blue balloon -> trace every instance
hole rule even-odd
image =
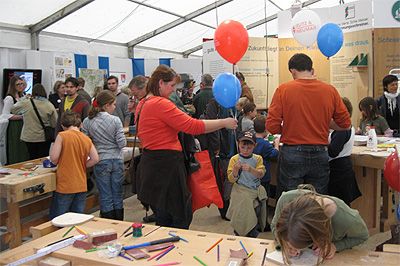
[[[397,209],[397,217],[400,222],[400,204],[399,202]]]
[[[325,56],[330,57],[334,55],[339,51],[343,44],[344,39],[344,35],[342,30],[337,24],[333,23],[328,23],[321,27],[321,28],[318,33],[317,38],[317,43],[320,50]]]
[[[241,86],[240,82],[236,77],[236,76],[230,73],[225,73],[218,75],[213,84],[213,94],[215,98],[223,107],[228,108],[234,107],[240,97],[241,93]]]

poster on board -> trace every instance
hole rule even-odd
[[[99,86],[103,87],[105,80],[107,76],[107,70],[105,69],[93,69],[79,68],[79,77],[82,77],[85,81],[85,85],[84,90],[91,96],[93,96],[94,87]]]
[[[223,73],[233,73],[233,64],[232,64],[228,62],[219,55],[214,45],[214,41],[212,39],[211,41],[207,41],[203,42],[203,74],[210,74],[214,79],[219,75]]]
[[[380,97],[383,93],[382,79],[389,74],[396,75],[400,80],[400,4],[400,0],[382,0],[374,2],[374,23],[375,27],[374,32],[374,59],[376,63],[374,66],[374,97]]]
[[[120,90],[122,86],[123,86],[127,84],[126,79],[126,72],[110,72],[110,76],[116,76],[118,79],[118,89]]]
[[[242,59],[237,63],[238,71],[244,75],[246,83],[251,89],[257,109],[264,109],[268,108],[275,90],[279,84],[279,70],[278,47],[278,38],[267,38],[269,39],[262,38],[250,37],[248,49]],[[267,76],[267,68],[269,72]],[[268,60],[266,59],[268,54]]]
[[[74,73],[75,69],[74,62],[74,56],[72,53],[64,54],[59,54],[55,53],[53,56],[53,78],[54,82],[59,81],[57,80],[64,81],[69,77],[71,77],[75,76]]]

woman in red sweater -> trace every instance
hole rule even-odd
[[[237,120],[233,118],[214,120],[198,120],[192,118],[177,108],[168,98],[175,89],[175,85],[180,83],[180,76],[172,69],[165,65],[160,65],[153,73],[146,87],[146,95],[139,104],[136,111],[137,135],[141,141],[144,150],[136,174],[134,185],[139,200],[156,208],[156,225],[188,229],[192,219],[191,193],[188,188],[187,177],[181,145],[178,139],[178,132],[181,131],[190,134],[197,135],[214,131],[223,128],[235,129],[237,125]]]

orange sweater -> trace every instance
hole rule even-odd
[[[164,149],[181,151],[182,149],[181,145],[178,139],[178,132],[181,131],[189,134],[198,135],[205,132],[205,126],[203,121],[192,118],[177,108],[173,102],[165,98],[157,96],[153,96],[146,101],[141,111],[138,128],[138,138],[141,140],[143,148],[151,150],[159,150]],[[142,99],[136,110],[136,118],[137,120],[137,115],[145,99]]]
[[[62,137],[62,148],[59,160],[57,172],[57,181],[56,192],[63,193],[75,193],[87,191],[86,165],[90,149],[92,145],[92,141],[82,132],[71,130],[59,132]]]
[[[313,79],[296,79],[296,80],[282,84],[277,89],[273,97],[266,121],[266,129],[273,134],[282,134],[280,142],[290,145],[299,145],[303,144],[314,145],[328,145],[329,127],[332,117],[339,127],[346,128],[351,125],[350,116],[337,90],[332,86],[323,82]]]

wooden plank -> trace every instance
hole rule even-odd
[[[369,168],[365,168],[366,175],[364,176],[364,171],[363,167],[353,165],[353,169],[356,175],[356,179],[360,190],[362,194],[362,196],[358,198],[351,203],[351,208],[358,210],[361,216],[365,222],[369,230],[370,236],[380,232],[380,208],[381,180],[380,175],[381,171],[378,169]]]
[[[9,245],[10,249],[14,248],[21,245],[22,243],[20,220],[20,218],[19,205],[17,201],[16,203],[8,203],[9,216],[7,220],[7,225],[8,231],[12,233],[12,236],[10,240]]]
[[[383,252],[395,253],[400,254],[400,244],[384,244],[383,247]]]
[[[48,234],[53,232],[59,230],[59,228],[55,226],[53,226],[51,221],[48,221],[39,225],[33,226],[30,229],[30,231],[32,235],[33,240],[37,239]]]
[[[42,199],[37,200],[33,202],[25,204],[19,207],[20,211],[20,218],[23,219],[30,216],[47,209],[49,209],[51,200],[51,195],[49,195],[49,196]],[[0,214],[0,226],[4,226],[6,224],[6,220],[8,217],[8,211],[6,211]]]
[[[44,223],[48,221],[49,219],[48,215],[47,214],[45,215],[40,217],[29,221],[28,222],[21,225],[21,232],[22,238],[24,238],[31,235],[30,229],[31,227],[39,225]]]
[[[84,210],[86,211],[95,207],[99,205],[100,205],[99,199],[99,195],[97,194],[98,195],[93,195],[87,198],[86,200],[86,204]]]

